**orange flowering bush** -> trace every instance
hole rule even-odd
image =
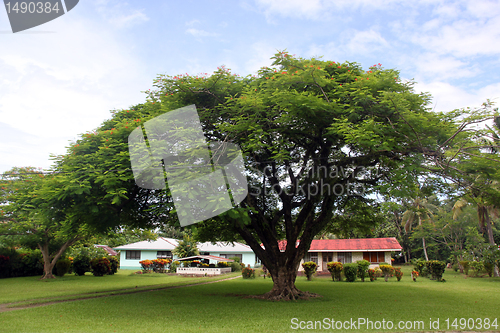
[[[143,272],[151,272],[153,268],[153,261],[148,259],[138,262],[141,264]]]
[[[394,274],[396,277],[398,282],[399,281],[400,281],[403,275],[403,271],[402,273],[401,268],[397,267],[398,268],[394,268]]]

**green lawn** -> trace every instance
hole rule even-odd
[[[307,321],[321,321],[323,327],[333,319],[335,323],[353,320],[358,323],[359,318],[372,321],[374,326],[391,321],[395,327],[387,329],[366,326],[333,331],[356,332],[360,331],[393,332],[411,330],[396,328],[400,320],[405,325],[423,323],[419,330],[432,331],[429,322],[439,320],[439,330],[460,330],[460,321],[456,328],[451,327],[454,318],[477,318],[493,320],[500,316],[500,278],[466,278],[448,269],[444,276],[448,282],[441,283],[422,278],[415,282],[410,280],[408,267],[403,267],[405,275],[400,283],[394,277],[386,283],[382,278],[372,282],[332,282],[330,278],[316,278],[308,282],[303,276],[297,279],[297,288],[320,294],[324,297],[304,301],[290,302],[272,302],[241,297],[242,295],[261,294],[269,290],[272,284],[271,280],[259,278],[254,280],[237,279],[211,284],[68,302],[33,308],[0,313],[0,331],[7,332],[284,332],[302,331],[291,326],[307,327]],[[81,291],[108,290],[115,284],[122,289],[130,286],[162,283],[164,285],[194,280],[170,276],[162,277],[131,276],[121,271],[119,275],[102,278],[88,277],[70,277],[50,282],[42,282],[32,278],[0,279],[0,296],[4,303],[15,299],[12,289],[28,283],[31,287],[24,287],[17,293],[31,292],[38,297],[58,293],[75,294]],[[450,318],[450,328],[446,327],[446,318]],[[29,298],[21,294],[16,300]],[[494,326],[490,330],[499,331]]]

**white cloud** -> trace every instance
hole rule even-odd
[[[2,138],[1,160],[17,165],[36,164],[41,165],[37,162],[25,163],[27,157],[39,162],[41,155],[46,162],[50,153],[62,154],[70,139],[74,139],[77,135],[99,126],[102,121],[111,117],[109,110],[117,108],[125,108],[144,99],[143,94],[139,92],[151,84],[151,80],[143,72],[143,64],[130,53],[130,45],[120,44],[113,30],[94,22],[74,16],[71,20],[55,20],[50,27],[56,32],[52,34],[42,34],[10,35],[2,41],[2,51],[0,55],[0,71],[2,75],[0,82],[0,121],[14,130],[18,130],[15,142],[25,142],[27,148],[26,152],[11,143],[5,146],[6,139]],[[10,157],[20,155],[17,161]]]
[[[216,33],[211,33],[206,31],[193,28],[190,28],[186,30],[186,33],[193,35],[195,37],[214,37],[219,35]]]
[[[478,89],[462,88],[443,81],[432,81],[434,82],[425,83],[421,82],[416,84],[415,89],[418,92],[430,92],[432,95],[432,107],[437,111],[450,111],[456,109],[468,107],[477,108],[488,99],[500,104],[500,83],[496,83],[491,85],[485,86]]]
[[[418,74],[417,81],[420,77],[425,78],[431,77],[435,78],[439,77],[440,80],[473,77],[477,75],[479,70],[465,62],[450,56],[443,56],[432,53],[424,53],[424,54],[413,57],[412,62],[416,67]]]

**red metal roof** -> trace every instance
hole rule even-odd
[[[313,240],[309,252],[341,251],[378,251],[382,250],[389,251],[394,251],[401,250],[402,248],[398,241],[394,237],[390,238],[376,238],[354,239],[341,239],[319,240]]]
[[[313,240],[310,247],[309,252],[338,252],[367,251],[400,251],[402,248],[398,241],[393,237],[390,238],[375,238],[353,239],[339,239],[317,240]],[[285,251],[287,242],[286,240],[280,240],[278,244],[281,251]],[[297,247],[300,241],[297,241],[296,245]]]

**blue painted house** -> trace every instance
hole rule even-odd
[[[154,241],[143,241],[116,247],[113,249],[120,252],[120,269],[142,269],[139,261],[148,259],[150,260],[162,258],[163,259],[169,258],[175,260],[176,256],[171,252],[178,246],[178,240],[164,237],[159,237]],[[236,242],[233,244],[229,243],[217,242],[213,244],[209,242],[197,244],[200,255],[210,255],[225,258],[238,257],[241,263],[253,267],[258,260],[251,248],[244,244]]]

